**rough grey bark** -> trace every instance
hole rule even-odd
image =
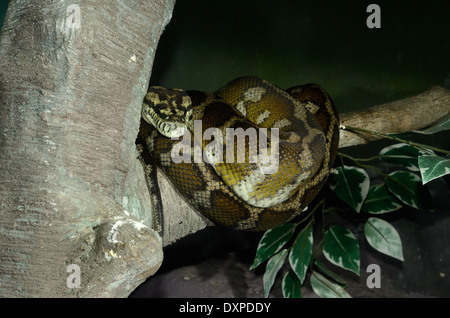
[[[152,222],[148,195],[134,143],[139,126],[141,103],[146,91],[158,40],[165,26],[170,20],[175,0],[128,1],[84,0],[74,5],[72,1],[30,0],[11,0],[4,22],[0,42],[0,297],[126,296],[140,283],[158,269],[162,260],[161,238],[151,229]],[[67,272],[69,264],[79,265],[81,281],[76,280],[77,270]]]

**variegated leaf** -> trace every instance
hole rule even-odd
[[[265,232],[259,243],[254,261],[250,268],[250,269],[254,269],[273,255],[278,252],[291,237],[294,232],[295,228],[295,224],[289,223],[285,223],[285,224],[269,230]]]
[[[398,143],[400,144],[395,144],[387,147],[381,150],[379,154],[382,160],[388,162],[400,165],[412,171],[419,171],[418,166],[417,159],[419,155],[424,154],[425,153],[407,144],[403,143]]]
[[[339,198],[345,202],[357,212],[359,212],[369,190],[370,182],[368,175],[363,169],[345,165],[342,167],[337,168],[337,174],[330,175],[330,180],[329,185]]]
[[[312,290],[319,296],[323,298],[352,298],[344,289],[344,288],[339,285],[332,282],[326,278],[322,275],[316,272],[313,272],[310,279]]]
[[[421,178],[417,175],[413,173],[405,171],[396,171],[386,176],[385,183],[390,192],[396,196],[399,200],[408,205],[417,209],[428,210],[432,210],[431,196],[428,189],[422,184]]]
[[[351,271],[358,275],[360,272],[360,258],[359,245],[357,240],[353,233],[345,227],[340,225],[332,225],[329,230],[325,232],[324,239],[323,253],[325,256],[331,263],[343,268]]]
[[[450,159],[438,156],[432,155],[426,155],[422,156],[419,156],[418,160],[419,168],[421,173],[422,179],[422,184],[426,184],[430,181],[443,176],[450,173]]]
[[[382,253],[403,261],[402,243],[400,237],[398,233],[392,225],[387,222],[383,220],[378,218],[373,217],[368,219],[365,225],[364,230],[365,236],[370,245],[377,250]]]
[[[313,238],[312,231],[312,226],[303,231],[299,233],[299,234],[289,254],[289,261],[292,269],[297,275],[300,280],[300,283],[303,284],[308,267],[311,259],[312,251]]]
[[[375,214],[379,214],[391,212],[400,209],[402,205],[399,200],[394,197],[387,189],[383,183],[379,185],[375,185],[369,188],[369,191],[361,209],[362,211],[371,213]]]
[[[263,278],[264,296],[267,298],[275,280],[275,278],[279,270],[282,266],[287,255],[288,251],[287,249],[282,249],[279,253],[271,257],[267,263],[266,270],[263,276]]]
[[[282,282],[282,289],[283,297],[288,298],[300,298],[302,297],[301,292],[302,283],[300,281],[298,277],[291,268],[286,274],[283,279]]]

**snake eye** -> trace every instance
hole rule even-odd
[[[153,106],[157,109],[164,109],[166,106],[166,104],[162,103],[158,103]]]

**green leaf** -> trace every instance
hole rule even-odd
[[[450,159],[438,156],[432,155],[425,155],[423,156],[419,156],[418,159],[419,168],[421,173],[422,179],[422,183],[425,184],[430,181],[450,173]]]
[[[364,227],[365,236],[369,244],[375,249],[382,253],[403,261],[402,245],[400,237],[398,233],[392,225],[387,222],[383,220],[378,218],[373,217],[368,219]]]
[[[295,224],[290,223],[286,223],[282,225],[272,229],[266,231],[259,243],[254,261],[250,268],[250,269],[254,269],[269,258],[280,250],[283,246],[292,236],[294,232],[295,228]]]
[[[314,263],[317,267],[320,272],[337,282],[337,283],[343,287],[345,287],[347,284],[345,280],[344,280],[340,277],[327,268],[319,262],[316,260],[315,259]]]
[[[361,209],[362,211],[371,213],[376,214],[380,214],[395,211],[401,208],[402,206],[398,200],[388,191],[384,184],[376,185],[369,188],[369,191]]]
[[[431,196],[427,187],[422,185],[421,178],[417,175],[413,173],[404,171],[397,171],[388,175],[385,180],[385,183],[390,192],[394,195],[401,201],[406,204],[417,209],[426,210],[432,210]]]
[[[289,255],[289,261],[292,269],[297,275],[299,279],[301,284],[303,284],[308,267],[311,259],[312,251],[313,238],[312,231],[312,227],[310,226],[299,233]]]
[[[267,264],[266,269],[266,270],[263,276],[264,296],[267,298],[275,280],[276,275],[282,266],[287,255],[288,251],[287,249],[282,249],[279,253],[270,258],[270,259]]]
[[[310,279],[312,290],[319,296],[325,298],[352,298],[340,285],[333,283],[317,272],[313,272]]]
[[[332,225],[329,230],[325,232],[324,239],[323,253],[328,260],[333,264],[353,272],[359,276],[360,268],[360,258],[359,245],[357,240],[353,233],[345,227],[340,225]]]
[[[441,131],[450,129],[450,115],[440,121],[436,124],[426,129],[417,131],[418,130],[416,130],[412,132],[423,134],[433,134]]]
[[[292,269],[290,269],[284,277],[282,281],[282,289],[283,297],[288,298],[302,298],[301,291],[302,284],[299,279],[297,275],[294,273]]]
[[[357,212],[360,211],[362,204],[366,197],[369,189],[370,181],[366,172],[360,168],[345,165],[342,167],[337,168],[337,174],[330,175],[330,180],[329,184],[331,189],[335,192],[338,197],[345,202]]]
[[[418,167],[417,158],[420,155],[425,153],[419,150],[414,147],[404,143],[398,143],[400,144],[395,144],[387,147],[381,150],[379,154],[382,160],[391,163],[400,165],[411,171],[419,171]]]

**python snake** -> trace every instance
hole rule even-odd
[[[259,231],[269,229],[287,222],[304,210],[321,189],[330,173],[337,152],[339,137],[339,120],[337,111],[329,95],[319,85],[309,84],[293,87],[284,91],[268,81],[255,77],[241,77],[230,82],[212,94],[198,91],[185,91],[178,89],[167,89],[158,86],[150,87],[143,101],[141,125],[137,142],[140,159],[143,164],[149,188],[155,188],[155,169],[150,167],[155,163],[192,207],[214,222],[234,229]],[[161,203],[153,200],[154,209],[159,210],[159,224],[161,224]],[[178,163],[174,162],[174,158],[184,158]],[[273,169],[265,169],[271,165]]]

